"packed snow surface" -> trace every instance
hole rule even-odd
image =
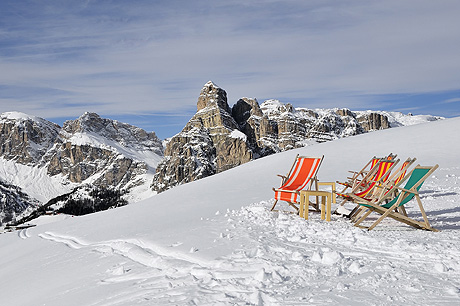
[[[35,227],[0,235],[0,305],[293,305],[460,305],[460,146],[460,117],[412,126],[379,131],[289,151],[262,158],[213,176],[174,188],[136,204],[81,217],[57,218],[51,223],[38,220]],[[440,168],[426,181],[421,190],[421,198],[431,224],[441,232],[417,230],[392,220],[386,220],[372,231],[354,227],[343,217],[333,215],[332,222],[321,221],[318,214],[312,212],[308,221],[289,213],[270,211],[273,194],[271,188],[279,186],[280,182],[276,174],[287,174],[296,154],[325,157],[318,174],[321,181],[344,180],[350,170],[358,170],[374,155],[382,156],[396,152],[399,158],[416,157],[421,166],[439,164]],[[419,218],[416,203],[410,202],[407,208],[410,217]],[[278,208],[288,209],[282,202]]]

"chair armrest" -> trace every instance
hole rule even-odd
[[[410,193],[418,195],[418,192],[415,190],[410,190],[403,188],[394,186],[396,187],[393,187],[399,190],[403,191],[407,193]]]

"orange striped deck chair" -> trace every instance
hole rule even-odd
[[[285,176],[279,175],[282,179],[281,187],[277,188],[278,189],[273,188],[275,195],[275,203],[271,209],[273,211],[278,201],[284,201],[297,210],[300,209],[294,204],[298,203],[300,191],[304,189],[311,189],[313,185],[317,190],[317,173],[324,157],[306,157],[297,155],[292,167],[288,174]]]
[[[408,169],[416,160],[416,158],[407,158],[403,163],[393,175],[387,174],[381,182],[373,187],[374,189],[372,194],[361,192],[359,192],[353,195],[350,194],[347,200],[355,202],[353,199],[356,199],[356,196],[371,202],[374,199],[378,200],[386,195],[391,192],[397,192],[391,187],[396,185],[404,178],[406,173]],[[361,208],[358,204],[352,211],[349,215],[350,218],[355,218],[359,216],[362,206]],[[401,208],[404,209],[404,207]]]

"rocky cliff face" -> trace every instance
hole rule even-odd
[[[260,105],[256,99],[241,98],[231,109],[228,104],[226,92],[210,81],[206,83],[200,93],[197,104],[197,112],[180,133],[174,136],[166,145],[164,160],[158,165],[152,186],[155,191],[161,192],[176,185],[196,180],[234,167],[254,159],[274,153],[304,146],[312,142],[321,142],[354,135],[373,130],[382,129],[390,127],[387,116],[377,113],[361,112],[352,112],[347,109],[322,110],[296,109],[290,104],[283,104],[276,100],[268,100]]]
[[[226,92],[211,82],[207,82],[201,91],[197,104],[197,112],[180,133],[171,138],[166,146],[164,160],[158,165],[152,186],[155,191],[160,192],[176,185],[196,180],[231,168],[246,162],[252,159],[252,152],[246,142],[245,135],[239,131],[239,127],[232,115],[230,107],[228,106]]]
[[[8,160],[12,160],[25,165],[34,165],[40,163],[42,158],[52,147],[58,138],[60,127],[55,124],[40,118],[19,113],[13,112],[0,114],[0,156]]]
[[[62,174],[68,177],[71,182],[80,183],[96,175],[93,182],[96,186],[124,188],[138,176],[146,173],[150,167],[155,167],[153,160],[150,165],[144,160],[137,159],[133,156],[133,152],[147,152],[158,157],[163,156],[163,148],[161,142],[154,133],[148,133],[141,129],[127,124],[112,120],[102,118],[94,113],[86,113],[77,119],[65,122],[60,133],[60,141],[56,145],[53,151],[48,154],[49,158],[48,171],[50,175]]]
[[[64,182],[79,184],[84,182],[103,187],[113,187],[128,191],[132,188],[143,184],[148,185],[153,175],[156,165],[163,156],[163,147],[161,142],[154,133],[148,133],[139,128],[113,120],[103,118],[93,113],[86,113],[77,119],[65,122],[62,128],[57,125],[40,118],[30,116],[20,113],[5,113],[0,116],[0,156],[7,160],[32,167],[44,168],[50,177],[60,175],[64,177]]]

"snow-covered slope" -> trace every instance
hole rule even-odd
[[[455,305],[460,303],[460,190],[458,183],[460,176],[459,156],[460,143],[460,117],[435,122],[374,132],[268,156],[201,180],[177,187],[136,204],[86,216],[70,218],[54,223],[38,219],[39,226],[12,233],[0,234],[0,305],[7,305],[240,305],[433,305],[438,304]],[[386,222],[371,232],[356,228],[340,217],[333,215],[333,222],[323,223],[315,213],[308,222],[292,214],[270,212],[272,187],[280,185],[277,175],[287,173],[297,153],[310,156],[326,155],[318,175],[321,181],[343,180],[351,169],[358,169],[374,155],[385,155],[392,152],[403,158],[416,156],[421,165],[440,164],[439,168],[421,189],[422,200],[432,225],[442,231],[437,233],[416,230],[391,222]],[[416,217],[414,207],[408,207],[408,213]]]

